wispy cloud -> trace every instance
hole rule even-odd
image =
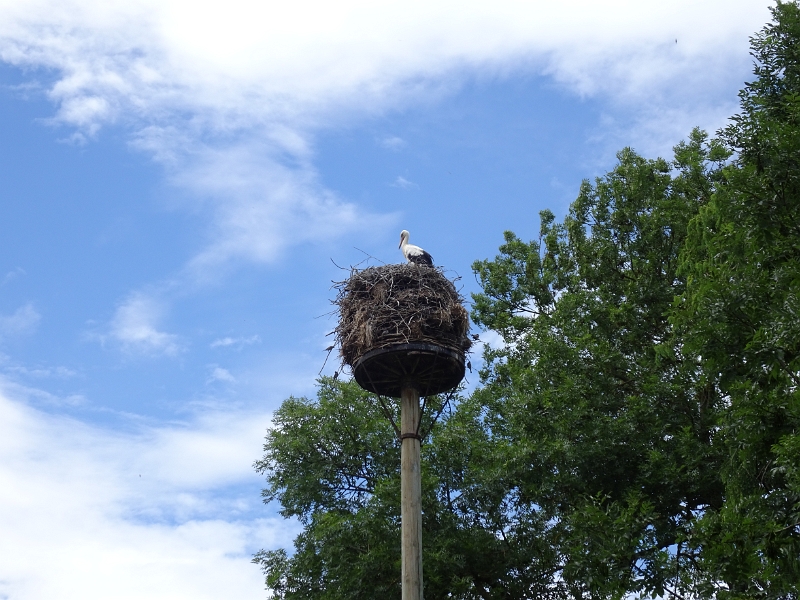
[[[381,218],[359,215],[355,205],[342,200],[319,183],[315,170],[308,164],[284,164],[284,158],[274,157],[275,149],[260,142],[240,140],[235,144],[217,148],[206,145],[195,146],[192,155],[180,157],[180,166],[170,169],[171,182],[192,192],[194,197],[200,199],[213,215],[212,224],[207,230],[208,245],[189,263],[188,270],[193,279],[203,279],[227,262],[236,259],[258,262],[272,262],[289,246],[306,242],[330,239],[346,232],[376,224]]]
[[[31,403],[51,409],[62,409],[66,407],[73,408],[87,405],[88,401],[84,395],[76,393],[68,394],[56,394],[37,387],[24,384],[19,381],[19,375],[31,375],[12,367],[4,369],[7,377],[0,378],[0,395],[7,393],[15,397],[20,397]],[[33,373],[33,377],[39,376]]]
[[[215,365],[210,366],[210,373],[206,383],[211,383],[218,381],[232,384],[237,382],[236,378],[226,369]]]
[[[157,355],[174,355],[182,349],[177,335],[159,331],[157,327],[159,321],[162,317],[164,310],[159,301],[154,298],[143,293],[138,292],[133,294],[119,306],[111,323],[109,333],[110,337],[121,344],[124,350],[139,353]]]
[[[41,319],[41,315],[36,311],[30,303],[28,303],[19,308],[12,315],[0,315],[0,336],[6,337],[23,334],[34,332]]]
[[[388,136],[381,139],[379,142],[382,147],[390,150],[397,151],[402,149],[408,144],[403,138],[396,136]]]
[[[0,283],[1,285],[5,285],[17,278],[26,274],[26,272],[20,267],[18,267],[8,272],[7,272]]]
[[[393,187],[397,187],[403,189],[412,189],[420,187],[415,183],[401,176],[397,176],[397,177],[391,185]]]
[[[261,343],[261,338],[257,335],[246,337],[232,337],[228,336],[214,340],[210,345],[211,348],[218,348],[235,347],[239,348],[246,345],[250,345],[258,343]]]
[[[0,479],[3,490],[13,490],[13,494],[0,494],[0,564],[0,597],[25,599],[54,598],[91,600],[151,598],[161,600],[240,598],[258,600],[264,597],[262,576],[249,560],[255,549],[289,544],[296,527],[290,522],[265,515],[253,488],[259,484],[251,465],[260,448],[268,418],[267,414],[208,413],[184,424],[142,429],[126,434],[89,426],[75,419],[42,413],[0,392]],[[61,558],[56,561],[41,561],[42,540],[46,540],[48,551]]]
[[[13,373],[32,378],[40,379],[51,378],[65,379],[75,377],[78,373],[71,369],[62,366],[50,367],[29,367],[13,365],[5,368],[8,373]]]

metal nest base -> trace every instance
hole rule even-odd
[[[438,345],[417,342],[394,345],[369,351],[354,362],[353,371],[357,383],[363,388],[377,394],[400,398],[403,387],[414,387],[421,396],[428,396],[449,391],[458,385],[465,375],[465,362],[464,353]]]

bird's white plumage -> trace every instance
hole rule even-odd
[[[433,266],[433,263],[431,255],[423,249],[418,246],[414,245],[408,243],[409,232],[406,230],[401,231],[400,244],[399,246],[408,262],[411,263],[420,265]]]

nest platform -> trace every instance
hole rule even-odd
[[[414,387],[421,397],[445,392],[457,386],[465,375],[465,357],[463,352],[459,352],[437,345],[422,343],[408,343],[372,350],[357,360],[353,368],[354,376],[358,384],[366,390],[386,396],[400,397],[403,387]]]
[[[464,376],[465,355],[471,344],[468,336],[469,320],[463,301],[454,284],[438,268],[409,264],[400,264],[353,270],[349,279],[335,284],[338,291],[336,301],[340,318],[335,334],[343,363],[351,367],[357,382],[366,389],[380,394],[398,397],[403,386],[413,386],[424,396],[446,391],[456,386]]]

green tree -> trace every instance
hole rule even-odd
[[[737,156],[724,170],[717,191],[692,222],[682,257],[682,271],[688,278],[687,290],[677,303],[674,321],[685,329],[686,349],[701,357],[704,375],[724,400],[725,408],[718,435],[724,447],[723,478],[726,499],[720,511],[707,513],[697,540],[705,546],[701,564],[708,573],[709,587],[723,597],[798,598],[800,582],[800,298],[800,9],[796,2],[779,2],[772,10],[774,20],[752,39],[756,79],[740,93],[741,111],[721,133],[721,138]]]
[[[676,146],[674,161],[646,160],[628,148],[620,153],[617,167],[593,184],[585,182],[562,224],[544,210],[539,241],[524,243],[508,231],[498,258],[473,265],[484,292],[474,296],[473,320],[502,334],[503,348],[487,351],[488,366],[483,374],[486,386],[475,395],[486,408],[485,422],[506,465],[517,503],[538,514],[548,525],[546,536],[557,557],[552,578],[563,583],[571,597],[622,597],[631,593],[660,596],[670,592],[678,594],[692,587],[699,548],[692,544],[691,532],[699,513],[722,502],[719,467],[723,461],[713,436],[719,399],[699,372],[695,361],[684,358],[681,339],[667,317],[676,295],[683,293],[685,281],[678,272],[679,256],[690,220],[713,193],[717,172],[729,153],[696,129],[687,142]]]
[[[319,382],[317,399],[288,398],[276,412],[264,446],[265,454],[255,467],[267,477],[264,501],[279,500],[284,517],[297,517],[303,526],[291,557],[283,549],[259,552],[253,560],[261,565],[274,597],[284,599],[367,599],[400,597],[399,444],[388,415],[397,421],[397,405],[390,400],[382,407],[378,399],[362,390],[354,383],[323,378]],[[552,591],[546,558],[551,552],[535,534],[545,526],[536,515],[515,514],[508,502],[504,471],[492,462],[496,454],[485,450],[489,442],[473,404],[454,413],[437,397],[427,399],[422,431],[427,433],[423,447],[423,547],[425,559],[425,597],[434,600],[439,598],[476,599],[547,597]],[[441,412],[439,425],[431,432],[433,417]]]

